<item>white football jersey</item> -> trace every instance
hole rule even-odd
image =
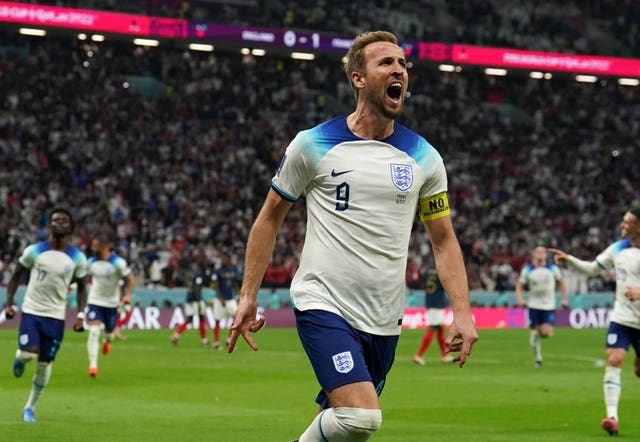
[[[271,186],[284,199],[295,202],[304,192],[306,196],[307,230],[299,266],[291,285],[292,304],[299,310],[320,309],[338,314],[359,330],[380,335],[396,335],[400,333],[405,303],[405,277],[409,238],[419,200],[447,191],[446,171],[441,156],[425,139],[396,122],[393,134],[384,140],[368,140],[357,137],[348,128],[345,115],[298,134],[288,147]],[[448,215],[448,206],[441,216]]]
[[[128,276],[131,272],[125,260],[117,254],[111,254],[107,260],[101,260],[94,257],[89,258],[88,265],[88,273],[91,277],[91,284],[88,297],[88,304],[91,304],[104,307],[118,307],[120,299],[119,285],[120,279]]]
[[[528,285],[528,290],[529,294],[527,304],[529,308],[544,310],[555,310],[556,306],[556,283],[562,279],[562,274],[558,266],[548,263],[547,265],[539,267],[532,264],[523,267],[520,273],[519,282],[524,285]]]
[[[616,292],[613,312],[610,318],[611,321],[634,328],[640,328],[640,300],[636,301],[631,301],[626,298],[625,293],[627,287],[640,287],[640,249],[632,246],[630,239],[623,239],[612,244],[596,258],[596,262],[604,269],[615,268],[616,276]]]
[[[27,246],[19,259],[19,263],[24,267],[30,270],[30,275],[22,306],[23,312],[35,315],[65,320],[66,302],[70,284],[74,278],[79,279],[86,277],[87,257],[78,249],[69,245],[64,251],[52,250],[48,241],[38,243]]]

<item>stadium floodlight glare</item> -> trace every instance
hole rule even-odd
[[[621,85],[630,86],[639,86],[640,84],[640,79],[634,78],[619,78],[617,82]]]
[[[598,80],[596,76],[586,75],[576,75],[575,79],[579,82],[591,83],[595,83]]]
[[[242,55],[249,55],[251,52],[249,48],[242,48],[240,52],[241,52]]]
[[[95,42],[103,42],[105,39],[104,35],[99,34],[95,34],[91,36],[91,40]]]
[[[454,65],[446,64],[440,64],[438,67],[439,70],[443,72],[453,72],[455,71],[455,67]]]
[[[292,52],[291,54],[291,58],[301,60],[313,60],[315,59],[315,55],[311,53],[297,52]]]
[[[26,28],[20,28],[18,32],[23,35],[34,36],[44,36],[46,35],[46,31],[42,29]]]
[[[542,72],[537,71],[533,71],[529,73],[530,78],[537,79],[543,79],[544,77],[544,73]]]
[[[483,71],[486,75],[499,76],[505,76],[507,75],[507,71],[506,69],[494,68],[487,68]]]
[[[210,52],[214,50],[214,46],[209,44],[194,43],[190,43],[187,47],[191,50],[200,51]]]
[[[550,80],[553,76],[552,74],[547,72],[547,73],[544,74],[544,78],[547,80]]]
[[[251,52],[252,55],[257,56],[262,56],[266,55],[266,51],[263,49],[253,49]]]
[[[78,40],[86,40],[87,38],[87,34],[83,33],[79,33],[77,36]]]
[[[134,44],[140,46],[144,46],[155,47],[159,45],[159,41],[157,40],[151,39],[135,38],[133,41]]]

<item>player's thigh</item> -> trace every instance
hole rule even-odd
[[[225,307],[219,299],[215,298],[214,297],[213,305],[213,309],[214,319],[217,321],[222,321],[226,319],[226,309]]]
[[[190,301],[184,304],[184,313],[187,318],[191,318],[199,314],[199,305],[198,301]]]
[[[445,309],[439,308],[428,308],[426,313],[427,325],[435,327],[440,326],[444,326],[445,322]]]
[[[104,324],[106,332],[110,332],[114,329],[118,314],[118,307],[107,307],[90,304],[89,303],[87,317],[87,323],[92,324],[100,323]]]
[[[322,389],[316,400],[322,407],[334,406],[333,397],[343,406],[351,406],[369,408],[378,406],[377,397],[384,387],[386,376],[393,363],[398,336],[378,336],[355,330],[342,318],[334,313],[318,310],[301,311],[295,310],[297,331]],[[350,400],[347,393],[353,393]]]
[[[18,345],[21,350],[23,350],[34,353],[39,353],[41,344],[41,334],[37,316],[22,312],[18,335]]]
[[[379,399],[372,382],[358,382],[344,385],[334,389],[327,393],[331,407],[348,407],[374,409],[380,409],[380,404]]]
[[[613,322],[609,323],[606,339],[606,350],[607,360],[609,365],[617,367],[621,366],[630,346],[633,344],[635,349],[635,338],[637,334],[636,330],[626,326]]]
[[[203,300],[199,300],[201,301],[197,301],[197,315],[203,317],[206,313],[206,302]]]
[[[235,314],[237,310],[237,301],[234,299],[229,299],[231,300],[226,300],[225,305],[225,314],[227,318],[234,318]]]
[[[38,318],[40,334],[40,345],[39,360],[44,361],[54,361],[59,350],[64,336],[64,320],[40,317]]]

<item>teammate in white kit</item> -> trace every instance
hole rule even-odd
[[[111,343],[115,337],[114,332],[118,315],[118,307],[120,303],[130,304],[133,291],[135,287],[135,279],[124,258],[111,251],[111,241],[106,233],[98,233],[92,241],[91,249],[94,254],[88,261],[88,271],[90,286],[88,301],[88,310],[87,319],[89,334],[87,346],[89,361],[89,376],[96,378],[98,374],[98,358],[101,327],[104,323],[104,338],[102,346],[102,354],[107,355],[110,351]],[[124,278],[127,280],[125,291],[121,298],[120,281]]]
[[[556,249],[547,249],[555,254],[557,263],[565,262],[572,267],[590,276],[596,276],[605,269],[615,268],[616,276],[616,289],[615,300],[606,339],[607,362],[604,378],[604,395],[607,415],[601,422],[601,427],[611,435],[617,435],[619,430],[618,408],[621,391],[621,366],[631,345],[635,351],[634,368],[635,375],[640,377],[640,213],[640,205],[636,205],[624,214],[620,226],[622,239],[612,244],[596,257],[595,261],[587,262]]]
[[[27,423],[36,422],[34,410],[42,392],[50,379],[52,365],[63,339],[67,296],[70,285],[74,280],[77,284],[77,295],[78,315],[73,328],[77,331],[83,331],[84,310],[86,302],[86,289],[85,282],[87,259],[81,251],[69,244],[69,238],[73,231],[73,222],[71,214],[66,209],[56,208],[50,212],[49,240],[27,246],[19,258],[17,267],[7,286],[6,316],[10,319],[16,314],[12,306],[16,291],[23,275],[30,269],[29,281],[24,296],[19,332],[19,347],[16,352],[13,367],[14,377],[23,376],[26,362],[38,358],[30,395],[22,413],[22,420]]]
[[[561,271],[557,265],[547,262],[547,249],[543,246],[536,246],[533,252],[531,264],[523,266],[515,288],[515,292],[519,305],[529,309],[530,335],[529,343],[534,353],[536,367],[540,367],[543,361],[540,338],[552,337],[555,319],[556,299],[556,292],[558,287],[561,294],[561,307],[568,308],[568,295]],[[529,289],[528,301],[524,300],[523,291],[526,285]]]
[[[447,342],[449,351],[462,352],[454,359],[463,367],[478,337],[471,315],[466,274],[461,252],[452,226],[447,197],[447,178],[442,158],[426,140],[394,121],[401,113],[408,82],[405,54],[392,33],[378,31],[362,34],[356,38],[346,58],[345,71],[355,91],[358,106],[353,114],[341,116],[298,134],[288,147],[272,182],[271,189],[250,233],[246,251],[245,272],[236,316],[231,329],[229,352],[233,351],[238,337],[242,336],[253,350],[258,349],[250,334],[262,327],[263,319],[256,319],[257,293],[274,249],[277,232],[293,203],[304,194],[306,198],[307,216],[306,236],[298,270],[292,282],[291,291],[298,332],[322,389],[317,398],[321,411],[299,440],[304,441],[365,441],[380,427],[382,420],[379,398],[394,358],[405,305],[405,276],[409,239],[417,208],[429,235],[439,275],[451,300],[454,316]]]

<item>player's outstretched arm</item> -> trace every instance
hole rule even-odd
[[[449,297],[454,315],[454,319],[445,342],[448,352],[460,352],[453,360],[458,363],[460,367],[464,365],[478,339],[478,335],[472,318],[468,286],[468,281],[461,250],[453,229],[450,216],[446,216],[433,220],[424,221],[424,224],[431,242],[438,274],[444,288]]]
[[[230,332],[228,352],[233,352],[237,339],[241,336],[254,351],[259,350],[256,344],[250,335],[260,330],[264,324],[265,318],[256,319],[257,309],[257,294],[275,246],[276,235],[282,223],[293,203],[282,198],[272,189],[271,189],[249,235],[245,256],[245,271],[239,298],[238,307]]]
[[[560,265],[565,263],[569,257],[569,255],[565,252],[558,249],[552,248],[546,248],[547,252],[552,253],[554,256],[554,262],[556,265]]]

